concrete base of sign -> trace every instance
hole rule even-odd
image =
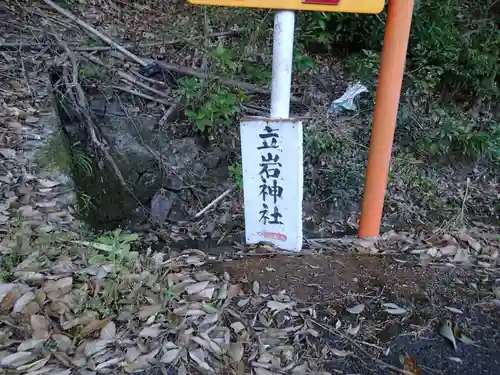
[[[303,237],[302,232],[303,169],[303,129],[302,122],[297,119],[270,119],[258,117],[243,118],[240,127],[241,134],[245,223],[246,240],[248,244],[255,244],[261,242],[270,243],[282,249],[296,252],[301,250]]]

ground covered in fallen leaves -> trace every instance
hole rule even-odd
[[[299,256],[281,253],[265,247],[251,248],[217,258],[195,249],[169,253],[143,248],[139,237],[118,232],[89,242],[61,232],[43,236],[21,231],[2,240],[2,276],[4,283],[0,285],[0,366],[3,373],[42,374],[100,374],[137,372],[175,374],[321,374],[348,373],[373,374],[403,373],[405,368],[413,373],[494,373],[498,367],[500,300],[499,270],[496,256],[485,258],[484,253],[498,253],[499,238],[485,230],[480,233],[433,236],[416,240],[405,234],[393,234],[375,242],[348,240],[306,252]],[[467,260],[456,258],[461,251],[467,255]]]
[[[167,243],[151,240],[155,235],[138,235],[119,232],[100,236],[84,232],[74,217],[74,192],[64,173],[43,171],[40,167],[44,154],[38,152],[49,137],[47,119],[52,114],[46,71],[60,52],[53,40],[40,38],[52,26],[69,41],[72,48],[81,52],[107,53],[113,67],[132,64],[107,45],[87,37],[84,44],[72,40],[81,38],[82,30],[40,2],[27,5],[27,13],[40,22],[27,26],[22,14],[7,20],[0,14],[2,35],[0,104],[0,180],[2,196],[0,214],[0,374],[52,375],[130,373],[177,375],[190,374],[282,375],[320,374],[498,374],[500,344],[500,273],[498,259],[500,244],[498,228],[474,223],[474,229],[456,231],[449,229],[417,232],[389,232],[377,241],[360,241],[350,238],[307,238],[305,251],[298,255],[285,254],[264,246],[250,248],[240,244],[219,246],[228,233],[237,232],[241,221],[241,202],[236,198],[222,202],[226,226],[215,225],[213,220],[162,230]],[[204,60],[205,35],[190,24],[202,24],[211,14],[185,9],[186,17],[177,17],[164,1],[162,10],[126,1],[94,1],[74,3],[74,13],[139,54],[193,66]],[[450,215],[450,221],[464,223],[468,205],[486,208],[486,214],[494,219],[498,184],[492,182],[487,194],[471,185],[469,197],[453,193],[463,211]],[[208,236],[215,240],[211,245],[190,249],[174,242],[182,235],[203,244]],[[311,231],[325,233],[346,227],[319,215],[324,232],[314,225]],[[265,105],[250,103],[257,114],[268,111]],[[408,195],[393,196],[407,207]],[[268,54],[258,52],[253,55],[269,62]],[[306,226],[315,221],[312,215],[306,218]],[[476,197],[489,198],[479,205]],[[341,212],[337,205],[327,210]],[[323,98],[326,103],[336,91]],[[207,31],[228,32],[224,28]],[[158,37],[169,39],[158,44]],[[216,16],[224,18],[224,9]]]

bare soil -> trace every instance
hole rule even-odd
[[[298,301],[310,303],[316,306],[320,320],[324,323],[325,344],[338,346],[342,339],[338,337],[336,329],[347,332],[354,327],[353,339],[368,351],[343,361],[331,360],[327,367],[337,373],[383,374],[396,373],[376,361],[382,360],[386,364],[403,369],[403,358],[415,357],[421,373],[438,374],[466,374],[471,373],[494,374],[498,365],[493,352],[500,350],[500,334],[496,326],[500,315],[500,308],[492,299],[491,287],[494,280],[484,274],[481,282],[477,275],[482,271],[469,267],[452,267],[443,265],[428,267],[417,266],[411,263],[402,263],[392,256],[345,254],[318,255],[301,256],[254,257],[226,262],[216,267],[218,271],[227,271],[233,278],[251,288],[251,282],[257,279],[262,290],[273,294],[285,290]],[[442,325],[447,319],[458,329],[462,329],[465,335],[474,340],[474,344],[465,345],[457,340],[457,351],[439,332]],[[383,303],[393,303],[407,310],[407,314],[391,315],[382,309]],[[360,304],[366,305],[361,314],[351,314],[346,309]],[[343,342],[344,350],[360,351],[349,343]]]

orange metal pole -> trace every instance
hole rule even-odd
[[[381,68],[376,96],[376,102],[365,182],[361,221],[359,234],[361,238],[378,236],[380,231],[385,193],[387,185],[389,167],[401,90],[414,4],[414,0],[390,0],[382,54]]]

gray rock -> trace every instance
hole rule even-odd
[[[189,219],[201,204],[186,187],[195,187],[209,192],[202,195],[208,202],[216,198],[224,189],[224,182],[221,178],[227,178],[227,152],[221,149],[211,150],[209,145],[203,145],[196,135],[180,136],[174,132],[158,131],[157,124],[164,113],[141,113],[123,97],[104,97],[96,93],[87,93],[90,112],[99,134],[109,146],[108,152],[114,160],[126,182],[126,188],[121,184],[111,165],[94,147],[87,134],[86,124],[73,103],[68,103],[68,96],[61,95],[64,90],[55,92],[56,108],[62,129],[74,160],[82,159],[82,155],[91,162],[92,172],[78,167],[77,163],[73,163],[71,171],[80,206],[85,206],[85,210],[81,210],[82,219],[95,228],[109,229],[122,224],[147,220],[147,208],[151,208],[151,220],[160,225],[168,219],[177,221]],[[56,76],[50,78],[54,87]]]
[[[160,225],[164,223],[167,219],[170,213],[174,201],[177,197],[174,193],[164,189],[159,189],[152,198],[151,203],[151,219],[152,223],[156,225]]]

